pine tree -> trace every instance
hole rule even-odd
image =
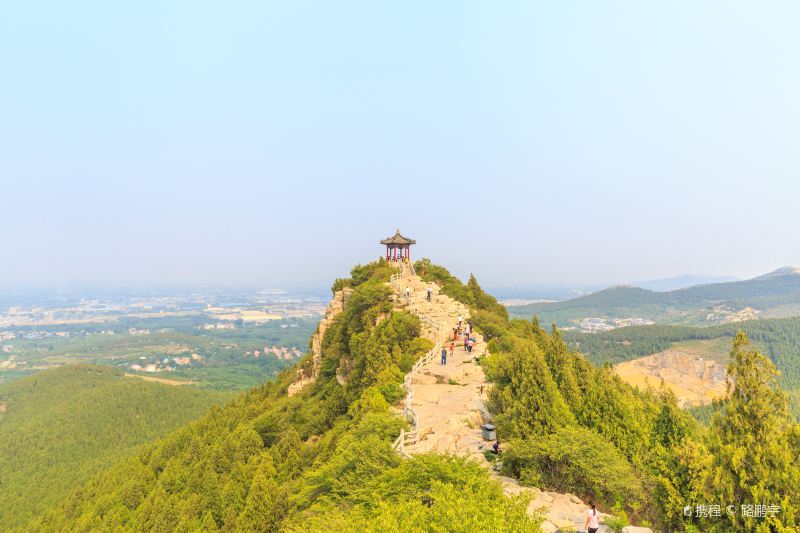
[[[255,476],[246,500],[245,508],[240,515],[237,524],[239,530],[247,532],[267,532],[278,531],[284,512],[284,498],[276,482],[272,479],[268,479],[260,468]]]
[[[210,511],[206,511],[203,516],[201,524],[200,531],[207,533],[214,533],[219,531],[217,524],[211,512]]]
[[[502,414],[498,416],[498,424],[503,431],[516,436],[525,437],[540,433],[549,433],[569,423],[574,423],[574,418],[558,389],[542,353],[534,343],[526,340],[517,340],[510,356],[509,383],[503,390],[499,399],[502,405]]]
[[[709,524],[718,530],[757,531],[784,531],[797,522],[800,493],[800,470],[797,465],[798,451],[792,443],[792,436],[797,430],[788,413],[787,401],[776,382],[777,372],[771,362],[761,354],[751,349],[747,336],[740,330],[735,339],[728,370],[728,397],[714,418],[709,437],[709,449],[714,457],[705,491],[708,500],[723,505],[780,505],[780,513],[764,518],[743,517],[741,512],[724,516],[725,525]]]

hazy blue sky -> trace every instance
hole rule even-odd
[[[334,2],[0,1],[0,283],[151,282],[299,284],[326,282],[382,252],[377,242],[399,228],[420,242],[415,251],[464,274],[473,270],[485,284],[612,283],[690,273],[750,276],[788,264],[800,265],[800,5],[796,2],[470,2],[458,1]]]

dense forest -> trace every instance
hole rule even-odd
[[[333,288],[353,288],[343,311],[325,332],[318,380],[293,397],[285,395],[297,371],[296,367],[151,445],[89,482],[60,504],[22,529],[33,531],[322,531],[335,529],[345,531],[538,531],[538,518],[526,515],[526,497],[508,498],[483,466],[452,457],[428,454],[402,460],[390,447],[403,422],[392,408],[402,397],[402,376],[432,344],[419,336],[418,318],[393,308],[386,282],[392,270],[382,261],[353,268],[350,278],[337,280]],[[734,338],[728,371],[734,385],[728,398],[714,405],[708,428],[680,409],[669,391],[639,391],[622,382],[607,366],[597,367],[567,345],[558,331],[546,332],[535,320],[509,319],[504,308],[482,290],[473,276],[465,285],[442,268],[422,260],[415,265],[421,277],[441,283],[444,292],[471,306],[474,321],[490,345],[480,362],[494,383],[489,399],[504,446],[502,472],[526,484],[592,497],[621,524],[631,519],[663,531],[793,531],[798,521],[800,430],[791,419],[771,361],[754,350],[743,332]],[[719,519],[683,515],[684,505],[717,503],[777,505],[778,511],[764,518],[723,514]]]
[[[432,455],[403,460],[390,448],[404,422],[389,408],[400,399],[403,374],[432,344],[419,336],[419,320],[409,313],[394,311],[385,282],[394,270],[382,261],[354,269],[350,278],[336,281],[336,287],[353,287],[344,310],[324,335],[320,378],[294,397],[285,393],[297,370],[284,371],[276,380],[251,390],[223,408],[213,408],[205,417],[142,449],[138,454],[92,480],[56,508],[21,529],[28,531],[279,531],[398,531],[402,530],[473,531],[479,528],[501,531],[538,531],[538,521],[528,516],[524,499],[507,498],[483,467],[458,458]],[[341,366],[349,368],[345,385],[338,383],[335,370]]]
[[[3,405],[0,415],[0,522],[5,528],[23,525],[40,511],[64,498],[79,485],[132,452],[138,446],[162,436],[205,413],[212,405],[221,403],[230,396],[186,387],[174,387],[123,376],[121,372],[110,367],[75,365],[48,370],[0,386],[0,401]]]
[[[511,314],[516,317],[539,316],[543,323],[549,324],[555,322],[561,326],[571,326],[575,320],[593,316],[613,318],[640,317],[668,324],[706,324],[706,316],[714,307],[722,305],[734,310],[750,307],[761,310],[767,316],[786,316],[800,312],[800,275],[792,269],[783,269],[751,280],[699,285],[667,292],[657,292],[636,287],[624,286],[613,287],[574,299],[558,302],[546,302],[509,307]]]

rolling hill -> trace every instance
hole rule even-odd
[[[459,382],[418,375],[437,371],[439,363],[429,360],[443,331],[431,315],[416,314],[399,296],[401,288],[389,282],[395,270],[383,261],[353,268],[351,276],[334,282],[335,297],[305,359],[273,380],[253,389],[116,462],[31,521],[8,530],[29,532],[94,531],[454,531],[539,532],[543,517],[528,506],[539,489],[599,500],[616,527],[632,522],[652,525],[655,531],[756,531],[757,521],[745,516],[698,517],[682,512],[684,501],[720,501],[736,487],[747,501],[776,501],[781,515],[769,517],[775,531],[792,531],[800,514],[800,472],[795,459],[800,450],[800,428],[789,418],[785,399],[773,378],[773,364],[753,350],[744,333],[734,338],[731,371],[737,392],[717,408],[712,425],[702,426],[667,391],[638,391],[618,378],[608,366],[596,366],[569,348],[558,330],[550,333],[531,320],[509,320],[505,309],[472,278],[465,284],[441,267],[422,260],[414,265],[423,283],[437,283],[437,295],[457,301],[486,343],[484,352],[462,364],[483,371],[490,388],[471,409],[491,414],[504,447],[500,466],[475,427],[475,444],[486,452],[470,458],[454,454],[407,450],[405,440],[447,443],[453,436],[448,412],[423,436],[417,415],[402,418],[404,400],[420,383],[406,387],[414,369],[426,368],[416,375],[445,393],[475,395]],[[737,478],[738,464],[730,464],[731,453],[759,469],[757,477]],[[751,446],[754,441],[769,441],[769,447]],[[501,477],[483,462],[495,463]],[[531,491],[506,491],[510,486]]]
[[[566,301],[546,303],[539,303],[509,307],[512,316],[525,317],[538,316],[543,323],[556,323],[561,326],[573,326],[577,320],[588,317],[620,318],[639,317],[666,324],[682,324],[705,325],[736,321],[742,311],[751,307],[759,317],[782,317],[800,314],[800,270],[790,267],[785,267],[773,272],[749,280],[699,285],[666,292],[658,292],[631,286],[618,286]]]
[[[25,523],[47,506],[62,499],[82,483],[119,459],[132,453],[141,444],[151,441],[203,414],[213,405],[220,403],[230,396],[220,393],[165,385],[127,377],[113,367],[74,365],[44,371],[0,386],[0,521],[6,529]]]

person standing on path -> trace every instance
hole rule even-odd
[[[410,301],[410,294],[411,290],[409,286],[407,286],[405,290],[405,294],[406,302],[409,303]]]
[[[592,508],[587,510],[587,516],[586,520],[585,525],[589,533],[597,533],[599,526],[598,516],[595,504],[593,501],[588,502]]]
[[[442,365],[446,365],[447,357],[447,349],[444,347],[443,346],[441,353],[441,363]]]
[[[449,350],[450,351],[450,355],[452,358],[454,351],[454,343],[451,342]]]
[[[426,295],[426,299],[429,303],[431,301],[432,291],[431,287],[429,286],[427,289]]]
[[[458,326],[459,330],[462,326],[463,322],[463,318],[460,314],[457,319],[458,323]]]

